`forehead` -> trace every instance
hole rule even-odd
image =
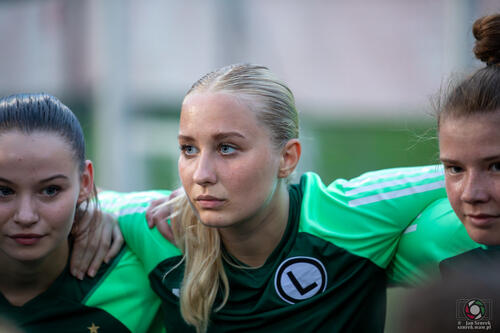
[[[20,148],[21,147],[25,148],[29,150],[35,150],[29,148],[44,143],[53,145],[60,149],[67,151],[71,151],[71,147],[66,138],[55,132],[50,131],[39,130],[27,133],[20,130],[14,129],[0,132],[0,144],[9,145],[14,145]]]
[[[70,146],[65,139],[56,133],[50,132],[35,132],[28,134],[15,130],[0,134],[0,171],[3,175],[8,174],[15,174],[27,176],[53,172],[61,172],[65,173],[72,172],[77,164]]]
[[[443,119],[440,125],[439,136],[439,142],[441,158],[454,158],[450,155],[469,157],[479,157],[496,154],[500,153],[500,112],[496,112],[479,114],[467,116],[450,116]]]
[[[231,131],[258,132],[264,129],[257,119],[256,114],[251,108],[252,103],[249,99],[238,95],[222,92],[202,92],[188,95],[183,102],[180,120],[180,132],[191,131],[197,132],[201,131],[222,132]]]

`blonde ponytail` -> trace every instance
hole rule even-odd
[[[217,294],[222,283],[223,301],[215,307],[215,312],[223,307],[227,301],[229,294],[229,285],[222,261],[220,236],[217,229],[204,226],[197,218],[186,196],[183,195],[173,200],[177,201],[178,226],[173,229],[176,244],[183,253],[185,265],[184,276],[180,291],[180,303],[181,313],[185,321],[195,327],[198,333],[206,332]]]
[[[199,221],[187,197],[184,195],[174,200],[178,201],[177,212],[179,222],[174,229],[175,240],[184,255],[185,268],[183,280],[180,291],[180,301],[181,313],[185,321],[195,327],[198,333],[206,332],[212,311],[219,311],[226,303],[229,296],[229,284],[223,265],[223,256],[220,236],[217,228],[206,227]],[[194,84],[185,96],[195,92],[214,91],[222,91],[234,94],[248,102],[250,109],[255,112],[261,124],[270,130],[272,144],[280,150],[290,139],[297,138],[299,133],[298,124],[298,117],[293,95],[289,88],[279,80],[265,67],[259,65],[245,64],[237,64],[225,67],[205,75]],[[223,298],[221,304],[213,304],[220,289]]]

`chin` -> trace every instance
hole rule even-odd
[[[477,243],[484,245],[491,246],[493,246],[500,245],[500,233],[496,233],[492,231],[488,230],[467,230],[468,233],[471,239]]]
[[[210,213],[206,213],[204,214],[200,214],[198,217],[200,221],[204,226],[208,227],[217,228],[226,227],[231,225],[231,223],[227,221],[224,217],[219,214]]]
[[[35,262],[40,260],[44,257],[42,252],[41,254],[40,251],[20,251],[16,253],[12,253],[11,258],[19,262],[29,263],[31,262]]]

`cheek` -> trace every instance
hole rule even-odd
[[[188,187],[189,183],[192,178],[192,174],[189,163],[181,156],[178,161],[178,171],[179,177],[184,188]]]
[[[48,223],[50,223],[54,230],[58,230],[68,235],[72,227],[76,210],[76,199],[69,196],[47,205],[44,213]]]
[[[7,203],[3,202],[1,203],[0,204],[0,230],[5,227],[8,223],[9,219],[14,215],[15,211],[15,207],[13,203]]]
[[[458,215],[460,215],[461,209],[461,195],[462,195],[460,183],[456,181],[452,181],[446,178],[445,182],[445,186],[448,198],[453,209],[457,214]]]
[[[267,197],[268,192],[272,190],[274,182],[276,181],[278,169],[276,161],[271,158],[262,157],[245,160],[245,162],[238,164],[238,167],[229,168],[231,171],[227,173],[225,177],[227,182],[231,184],[233,188],[237,189],[247,197],[254,196],[258,197],[263,196]]]
[[[500,179],[496,179],[494,183],[493,191],[493,195],[495,198],[497,203],[500,205]]]
[[[457,183],[446,179],[445,184],[446,190],[446,194],[447,194],[450,201],[459,196],[458,191],[459,193]]]
[[[446,179],[445,182],[445,186],[448,198],[451,200],[456,196],[457,188],[456,190],[456,185],[452,182],[450,180]]]

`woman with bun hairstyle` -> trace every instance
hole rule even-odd
[[[473,32],[477,40],[474,52],[477,58],[487,64],[455,87],[448,96],[438,116],[438,125],[440,157],[445,169],[446,188],[451,205],[467,230],[470,237],[477,242],[486,245],[500,245],[500,14],[482,17],[474,23]]]
[[[434,256],[441,261],[440,267],[444,276],[457,272],[464,273],[471,272],[470,264],[496,265],[499,252],[500,238],[500,14],[481,17],[474,23],[472,31],[476,40],[474,55],[486,65],[461,81],[451,85],[448,93],[440,98],[437,106],[440,158],[444,166],[446,190],[450,201],[445,200],[435,203],[436,208],[415,221],[413,225],[414,232],[402,235],[392,271],[395,276],[405,279],[412,267],[404,258],[414,251],[415,246],[423,242],[432,243],[422,255],[422,260]],[[457,257],[456,248],[464,246],[469,248]]]
[[[445,168],[446,191],[454,211],[465,227],[470,238],[483,246],[441,263],[441,270],[445,274],[454,270],[460,271],[469,262],[497,265],[500,253],[500,106],[500,13],[479,18],[473,25],[473,33],[476,40],[474,55],[486,65],[457,85],[447,96],[438,116],[438,126],[440,158]]]
[[[199,332],[276,332],[383,332],[385,311],[386,269],[393,257],[399,238],[405,229],[426,206],[445,196],[442,169],[438,166],[392,169],[368,173],[349,181],[340,179],[326,186],[314,172],[302,175],[299,184],[289,184],[287,180],[294,170],[301,156],[297,112],[292,91],[265,67],[251,64],[238,64],[225,67],[205,75],[192,86],[183,101],[180,119],[179,137],[180,155],[178,165],[184,194],[173,199],[176,203],[175,239],[160,262],[149,256],[161,250],[139,214],[122,212],[119,220],[126,242],[149,267],[155,267],[150,276],[153,289],[162,297],[166,331]]]
[[[125,247],[117,249],[118,255],[93,273],[95,277],[77,278],[69,274],[68,263],[75,238],[74,232],[81,236],[81,222],[89,223],[85,228],[94,229],[100,214],[96,201],[92,161],[85,159],[85,145],[81,126],[73,113],[57,99],[47,94],[24,94],[0,98],[0,268],[0,314],[21,329],[30,332],[154,332],[153,324],[160,302],[151,289],[141,262]]]
[[[473,25],[472,29],[476,42],[474,49],[475,57],[484,63],[482,67],[457,83],[453,82],[445,95],[440,95],[437,111],[440,158],[444,166],[446,191],[450,202],[439,202],[434,205],[448,218],[441,218],[435,213],[414,222],[415,231],[402,236],[395,260],[396,264],[401,267],[400,257],[413,251],[418,243],[426,242],[437,253],[441,254],[440,269],[443,277],[429,286],[415,290],[408,298],[397,324],[401,332],[455,332],[462,329],[472,329],[498,331],[498,321],[500,294],[499,282],[500,240],[500,13],[479,18]],[[449,251],[450,247],[462,246],[469,243],[469,248],[458,254]]]

